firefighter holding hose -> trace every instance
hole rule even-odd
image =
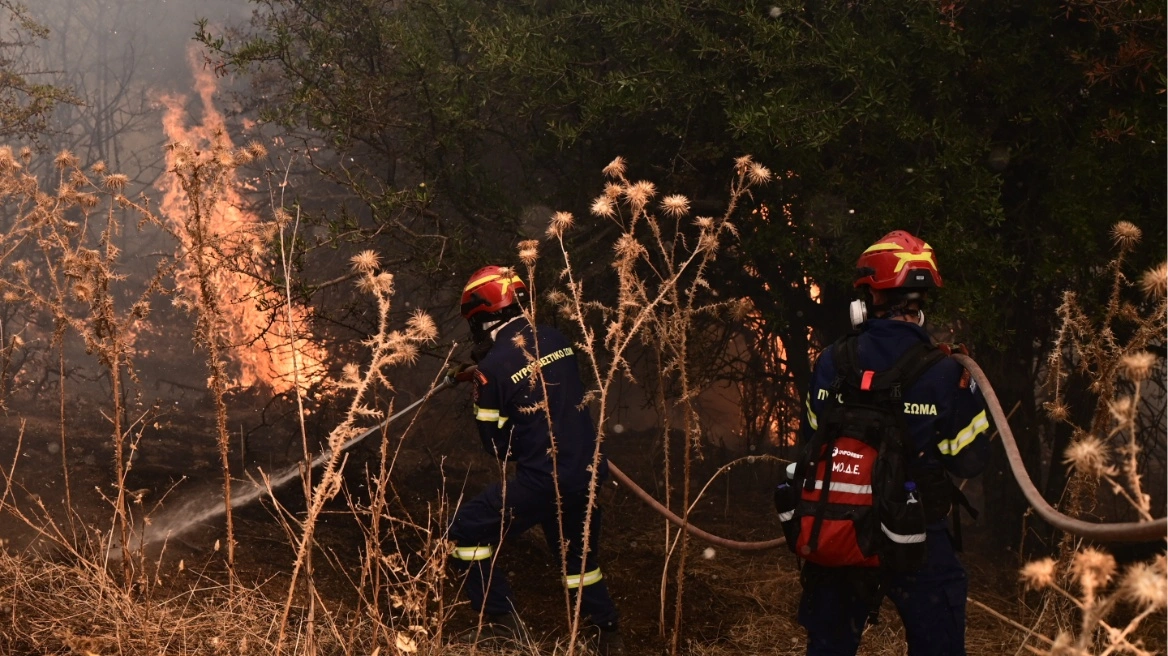
[[[594,630],[596,649],[603,656],[624,654],[616,611],[597,558],[602,516],[597,505],[588,514],[589,487],[607,477],[607,462],[602,453],[595,465],[596,433],[588,408],[583,405],[584,392],[576,356],[569,340],[549,325],[532,326],[521,309],[528,300],[526,286],[511,269],[489,265],[473,273],[461,296],[461,314],[469,323],[473,339],[472,356],[478,366],[473,375],[474,415],[485,451],[504,461],[515,461],[515,476],[494,484],[458,508],[448,533],[455,546],[450,562],[464,574],[464,587],[473,609],[484,614],[483,625],[467,639],[518,638],[524,633],[504,569],[495,566],[501,541],[540,524],[552,552],[564,558],[564,583]]]
[[[960,365],[933,342],[924,329],[924,308],[929,291],[943,284],[931,246],[905,231],[893,231],[865,250],[857,262],[855,287],[865,290],[871,302],[855,301],[852,306],[853,333],[823,351],[814,366],[802,424],[800,456],[789,470],[791,479],[776,490],[776,501],[790,548],[804,561],[798,619],[808,632],[807,655],[855,655],[866,624],[873,619],[884,595],[892,599],[903,621],[910,655],[963,655],[967,577],[958,557],[960,535],[956,504],[970,509],[949,475],[966,478],[982,473],[988,458],[987,418],[984,398]],[[953,531],[946,520],[954,513]]]

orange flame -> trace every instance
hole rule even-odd
[[[297,383],[302,390],[325,377],[325,352],[313,341],[305,325],[306,313],[302,307],[292,307],[290,322],[284,299],[269,287],[258,284],[255,279],[226,266],[218,266],[211,279],[219,295],[224,319],[221,327],[230,346],[229,355],[238,369],[236,386],[249,387],[261,384],[279,393],[291,390]],[[213,73],[199,64],[195,51],[189,53],[197,92],[202,106],[202,122],[187,126],[186,95],[167,94],[159,98],[164,106],[163,127],[170,143],[187,143],[199,150],[210,151],[216,145],[231,150],[233,146],[222,115],[214,103],[217,83]],[[228,168],[222,193],[208,213],[209,237],[224,245],[227,252],[255,257],[264,254],[262,231],[272,228],[246,209],[239,191],[243,184],[234,168]],[[166,171],[157,184],[164,194],[160,210],[185,242],[189,241],[181,227],[190,210],[188,198],[175,171],[179,152],[168,148],[166,155]],[[197,278],[189,259],[175,277],[180,289],[192,298],[198,295]]]

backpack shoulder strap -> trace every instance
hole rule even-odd
[[[858,355],[858,341],[856,333],[850,333],[844,337],[837,340],[833,346],[833,354],[836,376],[832,386],[834,391],[838,392],[840,388],[845,381],[858,388],[860,382],[861,372]]]
[[[945,357],[945,353],[929,342],[919,342],[905,351],[891,367],[883,371],[877,372],[861,371],[857,369],[859,386],[861,390],[891,390],[893,398],[899,398],[902,390],[910,386],[934,364]]]

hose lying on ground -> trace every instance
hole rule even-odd
[[[1040,517],[1055,528],[1075,535],[1099,541],[1122,542],[1150,541],[1168,535],[1168,517],[1148,522],[1092,523],[1064,515],[1050,505],[1031,481],[1004,412],[988,379],[974,360],[966,355],[954,354],[953,358],[968,370],[980,389],[1002,439],[1013,476],[1018,483],[1027,501]],[[626,486],[639,498],[672,523],[687,530],[691,535],[715,545],[738,551],[753,551],[770,549],[787,544],[785,537],[762,541],[736,541],[711,534],[699,528],[671,511],[633,481],[609,460],[609,469],[615,479]]]

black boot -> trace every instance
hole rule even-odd
[[[615,626],[610,628],[600,628],[598,634],[595,646],[598,656],[624,656],[625,652],[623,640],[619,631]]]

